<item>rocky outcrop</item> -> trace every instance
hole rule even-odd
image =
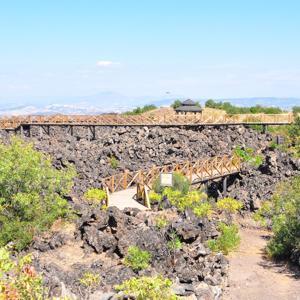
[[[286,153],[281,152],[277,150],[266,149],[263,153],[265,160],[263,164],[258,168],[249,167],[245,166],[243,170],[238,177],[234,179],[232,183],[228,188],[228,194],[229,196],[240,200],[244,202],[244,208],[252,210],[259,208],[262,201],[270,199],[274,193],[278,184],[283,181],[287,180],[293,176],[300,175],[300,160],[293,158]]]
[[[71,137],[67,127],[51,127],[49,135],[38,127],[33,127],[30,132],[25,130],[26,139],[33,141],[37,149],[51,155],[57,168],[63,167],[68,163],[75,164],[78,174],[75,183],[74,192],[81,195],[87,188],[100,186],[100,178],[106,177],[124,170],[135,170],[189,159],[192,160],[226,154],[231,154],[234,147],[243,145],[257,149],[265,149],[272,137],[242,126],[177,128],[147,127],[120,127],[97,127],[95,133],[95,139],[90,141],[87,138],[89,131],[88,127],[75,127]],[[112,156],[118,160],[118,165],[113,166],[110,161]],[[0,138],[7,139],[5,132],[0,132]]]
[[[228,261],[221,253],[214,254],[206,247],[206,240],[216,236],[216,227],[214,222],[206,219],[200,219],[194,216],[188,217],[184,214],[178,214],[176,210],[170,209],[163,212],[142,212],[135,209],[128,209],[121,211],[114,206],[105,211],[94,211],[78,220],[78,225],[75,234],[74,241],[81,244],[85,254],[85,259],[70,265],[66,268],[64,264],[53,263],[49,257],[62,256],[61,252],[66,252],[65,243],[53,243],[53,241],[66,239],[57,234],[42,241],[36,241],[33,246],[36,258],[35,262],[38,270],[43,273],[46,285],[50,288],[50,293],[53,297],[62,295],[62,291],[67,289],[70,293],[80,299],[90,291],[90,299],[99,295],[107,293],[116,300],[114,286],[134,276],[148,276],[161,275],[173,281],[173,289],[176,294],[182,296],[189,296],[195,299],[219,299],[222,289],[227,285]],[[134,271],[128,266],[124,265],[123,260],[127,253],[128,248],[133,245],[137,246],[141,249],[148,251],[151,255],[151,262],[147,269],[139,271]],[[94,289],[89,291],[81,286],[79,280],[86,271],[101,275],[99,283]],[[164,228],[159,229],[155,224],[155,218],[162,213],[169,218],[169,224]],[[167,244],[174,235],[178,236],[182,244],[181,249],[175,250]],[[73,246],[71,251],[76,253]]]

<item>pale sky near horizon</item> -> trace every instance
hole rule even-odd
[[[130,96],[159,96],[168,91],[173,95],[179,95],[202,98],[249,97],[300,97],[300,1],[254,0],[213,0],[150,0],[114,0],[72,0],[0,0],[0,98],[57,97],[71,97],[95,94],[108,91]]]

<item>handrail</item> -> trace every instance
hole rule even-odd
[[[99,125],[103,126],[142,125],[182,125],[229,124],[290,124],[294,122],[294,117],[292,113],[287,113],[283,114],[242,114],[230,115],[226,114],[222,115],[212,115],[206,116],[201,114],[187,115],[181,115],[173,114],[160,116],[154,115],[136,115],[132,116],[115,114],[105,115],[72,115],[34,116],[0,117],[0,129],[15,129],[27,125]]]
[[[205,159],[201,159],[194,161],[189,161],[173,164],[168,164],[160,166],[154,166],[149,169],[141,169],[136,171],[130,172],[126,170],[125,171],[102,179],[102,185],[112,193],[118,191],[127,189],[134,185],[141,185],[151,189],[153,183],[160,173],[167,172],[179,172],[186,176],[191,183],[202,182],[204,181],[222,177],[239,172],[241,168],[241,162],[239,157],[235,156],[217,156],[217,157]]]

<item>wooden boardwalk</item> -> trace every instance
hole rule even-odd
[[[235,156],[223,156],[221,157],[217,157],[205,159],[200,159],[193,162],[188,161],[180,163],[164,165],[165,166],[153,166],[152,168],[145,170],[140,170],[133,172],[129,172],[127,171],[102,179],[102,186],[106,188],[109,194],[108,206],[116,206],[122,209],[126,207],[135,207],[141,209],[145,209],[150,206],[147,196],[147,191],[151,189],[154,181],[161,173],[179,172],[187,177],[191,184],[199,183],[224,177],[234,174],[239,173],[241,169],[241,162],[239,158]],[[145,201],[145,205],[144,207],[133,199],[138,192]]]
[[[175,114],[165,115],[124,115],[120,114],[100,115],[64,115],[42,116],[1,117],[0,118],[0,129],[7,129],[14,130],[27,126],[202,126],[241,125],[261,124],[259,125],[282,125],[294,123],[294,117],[292,113],[286,113],[284,114],[242,114],[230,115],[226,114],[222,115],[203,115],[199,114],[191,115],[179,115]]]

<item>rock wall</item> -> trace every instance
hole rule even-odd
[[[113,206],[106,211],[96,209],[81,217],[77,222],[76,232],[56,233],[49,237],[39,238],[32,247],[36,269],[44,276],[44,281],[50,292],[50,297],[71,296],[75,299],[109,299],[113,300],[129,298],[116,293],[114,286],[135,276],[155,276],[159,274],[173,281],[172,290],[177,296],[185,296],[181,299],[220,299],[223,289],[227,286],[228,268],[228,260],[221,253],[213,254],[206,245],[206,240],[217,237],[216,222],[198,218],[193,215],[180,214],[174,209],[165,210],[161,212],[143,212],[136,209],[126,209],[122,212]],[[145,270],[135,271],[124,263],[128,248],[133,245],[138,246],[141,250],[147,251],[152,255],[149,265]],[[79,282],[85,272],[99,275],[101,279],[92,289],[88,298],[89,290]],[[168,244],[174,234],[182,243],[180,249],[172,249]],[[169,223],[163,228],[156,227],[157,217],[165,216]]]
[[[264,149],[269,143],[272,137],[268,134],[263,134],[243,126],[221,127],[177,128],[145,127],[97,127],[95,133],[95,139],[90,141],[87,139],[89,132],[88,127],[74,127],[73,136],[68,133],[68,127],[51,127],[49,136],[41,127],[34,127],[29,131],[25,129],[25,139],[33,141],[37,149],[53,156],[54,165],[59,168],[71,163],[75,165],[78,173],[78,177],[75,182],[74,192],[81,195],[87,188],[100,186],[99,179],[123,171],[124,169],[133,170],[185,160],[190,160],[232,153],[233,148],[238,145],[243,145],[257,149]],[[114,169],[111,164],[111,157],[115,157],[118,161],[118,166]],[[0,131],[0,138],[7,139],[7,134]]]

